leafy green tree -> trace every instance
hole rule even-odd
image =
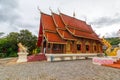
[[[107,38],[107,39],[110,43],[112,45],[118,45],[120,42],[120,38],[116,37],[117,38]]]
[[[32,52],[36,47],[37,38],[34,34],[33,36],[32,33],[27,30],[22,30],[18,33],[19,32],[12,32],[8,34],[8,35],[3,38],[0,38],[0,58],[1,56],[4,57],[12,57],[17,56],[18,48],[17,44],[20,42],[27,47],[30,54],[32,54]]]
[[[37,38],[34,34],[33,36],[32,33],[27,30],[21,30],[19,34],[18,41],[19,42],[20,42],[27,47],[30,54],[32,54],[32,52],[36,47]]]
[[[8,43],[6,45],[8,46],[7,51],[7,56],[14,56],[12,57],[17,56],[18,49],[17,42],[18,44],[17,40],[19,35],[20,34],[16,32],[13,32],[9,33],[6,37],[6,38],[8,41]]]
[[[6,45],[8,42],[9,41],[5,38],[0,38],[0,57],[6,57],[7,45]]]

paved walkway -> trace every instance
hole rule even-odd
[[[69,61],[53,62],[48,62],[44,61],[38,62],[31,62],[16,64],[17,63],[11,64],[7,64],[10,63],[9,61],[5,63],[0,65],[0,80],[119,80],[120,78],[120,69],[118,69],[102,66],[92,64],[92,60],[77,60],[73,61]],[[15,59],[12,59],[13,62],[15,62]],[[10,58],[9,60],[11,60]]]

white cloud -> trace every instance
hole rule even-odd
[[[115,16],[120,16],[120,0],[16,0],[18,1],[13,0],[7,1],[9,0],[0,0],[2,3],[0,1],[0,11],[2,14],[0,13],[0,16],[4,17],[2,18],[4,19],[0,19],[0,22],[1,32],[9,33],[7,32],[17,31],[23,29],[28,29],[33,32],[33,33],[37,35],[39,30],[39,21],[40,15],[38,10],[37,9],[38,6],[44,12],[48,14],[50,14],[51,13],[49,9],[49,6],[54,12],[58,13],[58,8],[64,13],[68,15],[72,16],[74,11],[75,11],[76,15],[76,18],[84,20],[88,21],[86,22],[92,25],[92,27],[96,32],[98,34],[109,36],[115,36],[117,35],[112,35],[113,33],[117,32],[120,28],[119,27],[120,24],[114,22],[119,22],[119,21],[118,17],[116,20]],[[101,24],[98,23],[97,26],[94,22],[100,21],[98,20],[101,20]],[[10,6],[6,9],[8,10],[4,9],[6,7],[8,6]],[[6,6],[3,7],[4,4],[8,5]],[[106,33],[112,34],[110,35],[107,35]],[[102,21],[103,19],[101,18],[105,18],[104,21]],[[112,24],[107,24],[108,22]],[[103,25],[103,23],[105,24],[107,25]],[[105,17],[107,16],[108,18]],[[110,18],[111,20],[108,19]],[[92,24],[90,23],[93,22]],[[8,28],[10,29],[7,29]]]

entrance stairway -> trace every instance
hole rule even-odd
[[[32,55],[27,57],[27,62],[38,61],[48,60],[47,59],[45,55],[46,54],[38,54],[36,55]]]

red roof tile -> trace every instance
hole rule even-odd
[[[56,26],[57,26],[57,30],[59,34],[63,39],[74,40],[76,39],[66,30],[65,25],[62,20],[60,16],[60,15],[53,13],[52,14],[53,18]]]
[[[47,30],[56,32],[56,30],[54,22],[51,16],[43,13],[41,15],[42,25],[44,30]]]
[[[79,20],[73,17],[71,17],[61,13],[62,14],[60,14],[62,18],[64,23],[68,26],[78,29],[82,31],[88,32],[91,33],[92,32],[90,28],[87,27],[89,27],[86,23],[86,22]]]
[[[58,28],[60,28],[65,29],[65,25],[62,20],[60,16],[60,15],[53,13],[52,15],[55,23]]]
[[[67,28],[69,32],[78,37],[87,38],[96,40],[100,40],[99,39],[94,33],[88,33],[84,32],[71,28],[67,27],[69,28]]]
[[[56,33],[44,31],[46,32],[44,33],[46,38],[49,43],[60,43],[58,44],[62,43],[60,44],[66,44],[66,42]]]
[[[63,39],[73,40],[77,40],[66,30],[59,29],[57,30],[60,35]]]
[[[76,40],[75,36],[76,37],[79,37],[91,39],[98,40],[100,40],[96,34],[92,29],[91,26],[86,24],[85,22],[74,18],[63,14],[61,12],[60,15],[53,13],[52,12],[52,16],[50,15],[49,15],[42,13],[41,15],[41,19],[44,32],[45,36],[48,41],[48,42],[57,43],[65,44],[66,43],[64,39],[71,40]]]

